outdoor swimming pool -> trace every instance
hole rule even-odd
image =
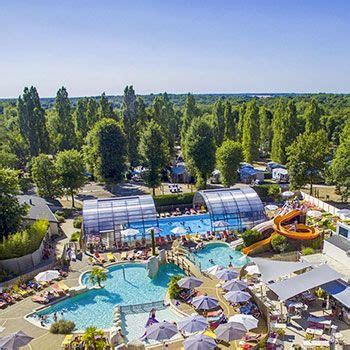
[[[158,220],[159,226],[163,231],[159,234],[162,236],[171,235],[174,228],[180,226],[184,227],[188,233],[205,233],[209,231],[213,230],[211,219],[209,214],[198,214],[196,215],[185,215],[174,217],[162,218]],[[229,225],[229,229],[239,229],[239,223],[238,219],[229,219],[225,220]],[[143,223],[133,223],[130,227],[137,229],[143,234]],[[213,228],[216,230],[222,230],[226,228]],[[224,220],[224,218],[220,218],[222,219],[217,220]],[[156,225],[156,223],[153,224]]]
[[[147,275],[145,265],[136,263],[128,263],[124,264],[119,264],[108,268],[108,281],[101,283],[105,286],[101,289],[93,289],[74,297],[68,298],[51,306],[35,314],[36,319],[41,315],[47,316],[47,323],[53,323],[53,315],[56,311],[59,319],[63,318],[67,320],[71,320],[75,322],[76,328],[82,330],[89,326],[95,326],[102,329],[109,329],[113,324],[113,310],[116,305],[134,305],[159,301],[164,300],[167,289],[167,285],[171,277],[175,275],[183,274],[182,270],[175,265],[169,264],[161,266],[158,273],[154,279],[150,279]],[[82,283],[91,286],[90,282],[88,281],[89,273],[82,275]]]
[[[194,254],[197,260],[201,265],[201,269],[204,270],[214,265],[221,265],[227,267],[231,261],[233,267],[241,267],[247,263],[249,259],[239,251],[233,250],[228,244],[219,242],[217,243],[211,243],[207,244],[204,248]],[[211,259],[214,262],[210,262]]]

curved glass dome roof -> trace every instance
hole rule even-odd
[[[132,223],[138,223],[142,226],[152,226],[152,223],[157,222],[157,214],[154,202],[152,196],[148,195],[144,195],[140,196],[118,197],[110,198],[89,200],[85,200],[83,204],[83,224],[84,234],[98,234],[106,232],[111,232],[120,231],[124,225],[128,226]]]
[[[251,187],[247,186],[248,187],[238,187],[198,191],[194,196],[193,203],[194,206],[200,206],[204,204],[207,208],[213,222],[220,220],[225,220],[232,226],[234,225],[239,227],[239,229],[248,228],[264,221],[265,219],[264,207],[258,195]]]

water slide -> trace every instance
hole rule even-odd
[[[293,210],[283,215],[278,215],[272,220],[268,221],[258,225],[253,228],[262,233],[269,229],[273,228],[274,232],[267,238],[251,245],[243,249],[242,252],[247,255],[251,253],[257,249],[263,247],[271,243],[272,238],[275,234],[279,234],[284,236],[290,239],[303,240],[311,240],[319,236],[320,232],[313,227],[310,227],[300,223],[295,223],[297,224],[289,223],[294,220],[292,219],[296,219],[303,213],[299,210]]]

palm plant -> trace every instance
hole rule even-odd
[[[89,281],[93,284],[98,284],[99,287],[102,287],[101,282],[106,281],[107,279],[107,271],[99,267],[94,267],[90,274],[89,279]]]
[[[103,331],[93,326],[91,326],[86,328],[85,332],[82,337],[82,339],[84,343],[86,349],[101,350],[105,349],[106,343],[104,339],[103,340],[104,335]]]

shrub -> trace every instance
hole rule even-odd
[[[263,202],[264,201],[275,200],[279,198],[280,188],[278,185],[274,184],[264,184],[260,185],[256,185],[255,184],[254,189],[257,193]]]
[[[244,248],[244,244],[240,244],[236,246],[235,249],[236,251],[240,251]]]
[[[155,196],[153,197],[156,207],[162,206],[175,205],[184,205],[189,204],[187,205],[192,205],[194,193],[189,193],[175,194],[161,195]]]
[[[261,240],[262,238],[262,233],[256,230],[247,230],[242,234],[242,238],[244,242],[245,247],[247,247]]]
[[[182,277],[183,276],[172,276],[168,284],[168,289],[169,295],[171,299],[178,299],[181,288],[179,287],[177,283]]]
[[[59,223],[61,223],[65,222],[65,218],[62,216],[58,214],[57,213],[56,211],[55,216],[56,218]]]
[[[311,247],[302,247],[301,254],[304,255],[311,255],[315,253],[315,250]]]
[[[73,226],[74,228],[78,228],[80,229],[82,225],[82,218],[83,220],[82,216],[78,216],[74,218],[73,222]]]
[[[81,235],[80,231],[78,231],[74,232],[71,236],[70,241],[72,242],[76,242],[80,241],[80,235]]]
[[[32,253],[38,249],[42,241],[46,234],[49,224],[47,220],[37,220],[35,223],[28,227],[24,230],[11,234],[6,238],[4,236],[2,244],[0,242],[0,254],[1,260],[20,257]]]
[[[273,236],[271,242],[272,249],[278,252],[283,252],[287,250],[288,246],[288,242],[286,237],[278,234],[277,234]]]
[[[75,328],[75,324],[73,321],[65,320],[60,320],[58,321],[53,323],[50,328],[50,332],[54,334],[70,334]]]

